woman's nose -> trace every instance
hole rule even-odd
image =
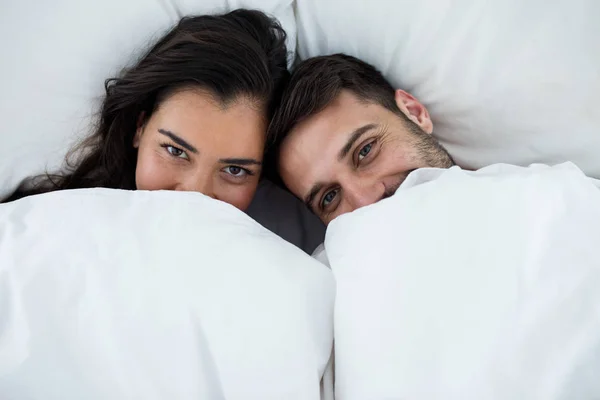
[[[214,189],[214,185],[213,180],[211,175],[207,173],[198,173],[188,177],[179,184],[176,190],[181,191],[185,191],[198,192],[210,197],[215,198]]]

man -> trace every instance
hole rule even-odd
[[[338,216],[364,206],[372,204],[393,194],[409,174],[416,169],[429,167],[448,168],[454,165],[452,158],[432,135],[433,125],[426,108],[414,97],[402,90],[395,90],[375,68],[353,57],[339,54],[309,59],[300,64],[294,72],[270,127],[270,136],[272,141],[271,158],[281,179],[288,189],[299,198],[326,224]],[[329,262],[325,249],[321,246],[312,255],[327,266]],[[333,393],[324,378],[321,393]],[[332,355],[326,374],[332,375]]]
[[[300,64],[294,71],[279,108],[271,124],[269,133],[272,141],[271,160],[287,188],[300,199],[326,224],[339,215],[376,202],[393,194],[410,172],[423,167],[451,167],[454,163],[447,151],[431,136],[433,126],[426,108],[412,96],[404,91],[394,89],[374,67],[351,56],[339,54],[309,59]],[[312,255],[324,264],[330,265],[322,244]],[[324,379],[321,393],[333,393],[332,388],[326,387]],[[328,365],[326,375],[332,374],[332,357]]]
[[[432,135],[433,125],[427,109],[415,98],[403,90],[395,90],[373,66],[351,56],[338,54],[307,59],[297,67],[283,96],[282,103],[273,120],[270,129],[273,146],[274,162],[281,178],[289,190],[299,198],[326,224],[339,215],[376,202],[394,194],[408,174],[418,168],[431,167],[448,168],[454,165],[452,158]]]

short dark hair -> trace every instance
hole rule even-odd
[[[395,99],[395,89],[375,67],[357,58],[344,54],[334,54],[311,58],[301,62],[293,72],[288,85],[284,92],[280,103],[270,124],[268,137],[271,159],[275,161],[278,147],[292,129],[302,121],[322,111],[337,98],[342,90],[347,90],[354,94],[358,99],[369,103],[378,104],[407,120],[406,116],[398,108]]]
[[[186,88],[198,88],[206,90],[225,106],[243,96],[252,100],[268,120],[272,117],[289,76],[287,68],[288,54],[286,44],[286,34],[278,21],[259,11],[239,9],[225,14],[184,17],[176,25],[151,47],[135,65],[124,70],[120,76],[105,81],[105,96],[98,114],[97,124],[87,139],[72,151],[64,171],[52,174],[44,174],[26,179],[17,190],[3,202],[10,201],[30,195],[57,190],[98,187],[135,190],[135,174],[137,151],[133,146],[133,139],[141,116],[147,119],[169,95]]]

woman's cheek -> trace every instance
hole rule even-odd
[[[258,185],[258,180],[253,180],[243,185],[227,185],[222,191],[220,195],[218,194],[215,196],[220,200],[229,203],[244,212],[249,206],[256,192]]]
[[[136,169],[136,188],[139,190],[172,190],[176,184],[173,178],[171,169],[166,161],[159,155],[154,152],[145,152],[139,154]]]

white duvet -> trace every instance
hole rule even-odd
[[[331,272],[297,248],[283,241],[231,206],[195,193],[153,192],[129,192],[101,189],[57,192],[0,206],[0,400],[210,399],[282,399],[315,400],[321,397],[320,381],[332,349],[332,316],[335,287]]]
[[[600,399],[600,190],[573,165],[566,164],[552,168],[540,166],[525,168],[495,166],[471,173],[461,170],[421,170],[412,174],[392,198],[338,218],[329,227],[325,244],[329,261],[337,282],[337,292],[334,316],[336,399]]]
[[[475,172],[427,169],[412,173],[393,197],[339,218],[330,225],[325,244],[332,271],[269,232],[231,206],[191,193],[159,193],[86,190],[54,193],[0,206],[0,399],[198,399],[331,399],[331,375],[327,371],[334,330],[336,399],[583,399],[600,397],[600,190],[571,164],[551,168],[494,166]]]

